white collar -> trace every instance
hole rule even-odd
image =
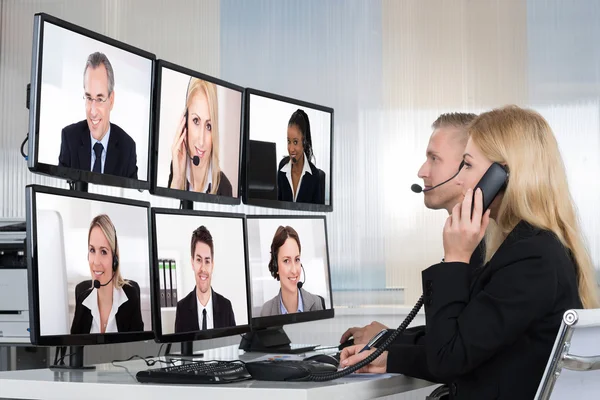
[[[103,150],[107,150],[111,129],[110,122],[109,125],[108,129],[106,133],[100,141],[96,140],[92,135],[90,131],[90,134],[92,151],[93,153],[93,146],[94,146],[96,142],[100,142],[103,146]]]
[[[199,300],[198,297],[196,290],[195,292],[195,296],[197,301],[197,306],[200,314],[202,311],[202,309],[206,308],[208,314],[209,310],[212,310],[212,288],[210,288],[210,294],[209,299],[206,306],[203,306]]]
[[[304,161],[303,168],[301,176],[304,176],[304,173],[307,172],[312,175],[312,171],[305,153],[303,151],[303,157]],[[281,171],[287,174],[287,173],[291,173],[292,163],[291,156],[290,159],[280,170]]]
[[[94,321],[97,321],[99,327],[101,321],[99,312],[98,301],[98,290],[93,287],[91,293],[86,297],[82,303],[82,305],[88,308],[91,312]],[[114,319],[118,310],[121,305],[128,301],[128,298],[122,288],[118,289],[113,285],[113,299],[111,311],[109,317],[109,325],[112,318]]]
[[[205,186],[202,192],[202,193],[206,193],[208,190],[209,185],[210,185],[212,189],[212,160],[209,164],[209,167],[207,179]],[[189,191],[194,191],[193,185],[191,181],[191,177],[190,170],[192,166],[191,160],[190,160],[188,156],[186,174],[187,181],[189,184]]]

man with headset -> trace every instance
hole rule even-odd
[[[432,125],[433,132],[429,141],[426,152],[426,160],[418,172],[418,177],[422,179],[424,184],[423,189],[418,185],[413,185],[412,190],[418,193],[423,191],[425,207],[436,210],[444,209],[450,214],[454,206],[462,200],[462,188],[456,185],[448,184],[455,177],[462,166],[463,153],[468,139],[467,128],[477,115],[468,113],[448,113],[440,115]],[[374,321],[363,327],[353,327],[346,330],[340,338],[341,348],[351,344],[350,337],[354,344],[365,344],[379,332],[387,327],[378,321]],[[425,326],[418,326],[413,328],[406,329],[396,340],[393,344],[423,344],[425,336]],[[483,260],[482,246],[478,246],[471,258],[471,264],[473,268],[480,266]],[[416,377],[427,377],[427,371],[415,371]]]

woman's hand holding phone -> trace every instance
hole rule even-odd
[[[472,254],[483,238],[489,222],[490,210],[483,211],[483,198],[481,189],[477,189],[473,197],[473,190],[469,189],[462,202],[457,204],[453,209],[451,214],[446,221],[443,232],[444,258],[444,262],[462,262],[469,263]],[[474,202],[473,214],[471,216],[471,211],[473,200]]]
[[[181,118],[174,136],[172,147],[172,157],[173,179],[171,184],[171,188],[185,190],[185,176],[187,161],[187,146],[186,141],[187,131],[186,122],[187,116],[185,111]]]

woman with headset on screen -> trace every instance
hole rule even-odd
[[[586,249],[568,187],[566,174],[556,140],[546,120],[536,112],[511,106],[484,113],[475,119],[469,129],[470,136],[464,154],[464,166],[455,181],[463,188],[464,200],[455,206],[443,229],[444,258],[441,263],[431,266],[422,273],[426,322],[426,343],[420,346],[394,345],[361,371],[381,373],[386,372],[400,373],[449,384],[450,399],[533,399],[540,382],[565,311],[571,309],[599,307],[597,286],[589,254]],[[487,171],[501,171],[500,185],[506,184],[493,200],[488,210],[484,212],[481,190],[472,191],[476,184],[491,181],[482,178]],[[486,233],[486,264],[472,272],[469,268],[469,257]],[[353,346],[342,350],[342,366],[354,365],[372,351],[360,352],[362,346]]]
[[[140,332],[144,330],[144,325],[142,320],[140,302],[140,290],[138,284],[131,280],[124,280],[121,275],[118,244],[116,230],[108,215],[102,214],[95,217],[90,224],[88,235],[88,262],[92,279],[79,283],[75,290],[76,303],[74,316],[71,328],[71,334],[109,333],[118,332]]]
[[[186,94],[186,109],[179,122],[172,146],[172,159],[168,183],[168,187],[172,189],[186,190],[232,197],[232,186],[228,178],[220,168],[219,157],[219,134],[217,88],[215,84],[207,81],[192,77],[189,82]]]
[[[271,245],[271,256],[268,267],[273,278],[280,282],[280,289],[278,294],[263,305],[260,313],[260,317],[300,312],[323,310],[325,308],[324,299],[320,296],[312,294],[302,288],[304,282],[300,282],[301,271],[303,270],[300,257],[301,255],[301,246],[298,234],[291,226],[278,226]]]
[[[288,123],[287,132],[287,145],[288,155],[281,160],[278,167],[278,200],[293,202],[324,204],[324,173],[317,168],[310,160],[314,160],[310,123],[307,115],[303,110],[299,109],[292,114]]]

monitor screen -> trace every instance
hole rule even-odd
[[[150,282],[150,252],[149,203],[33,185],[27,187],[27,219],[31,338],[32,343],[40,345],[83,345],[153,339],[151,313]]]
[[[96,33],[44,14],[36,14],[34,21],[34,29],[30,105],[29,149],[28,166],[34,172],[65,178],[69,180],[141,189],[149,189],[149,149],[151,126],[153,68],[154,55]]]
[[[251,281],[252,307],[252,327],[267,327],[334,317],[331,292],[329,262],[325,216],[247,216],[249,260]]]
[[[246,121],[245,188],[243,195],[246,204],[277,208],[312,211],[332,211],[331,181],[332,167],[333,109],[247,88],[246,93]]]
[[[152,214],[155,257],[153,264],[153,304],[156,340],[165,342],[188,341],[233,335],[249,331],[249,307],[245,233],[245,219],[243,215],[200,212],[196,211],[152,208]]]
[[[153,194],[177,198],[184,200],[236,204],[240,203],[239,189],[242,140],[242,132],[243,88],[231,84],[164,61],[160,59],[157,64],[156,91],[156,120],[154,140],[153,165],[155,169],[151,190]]]

